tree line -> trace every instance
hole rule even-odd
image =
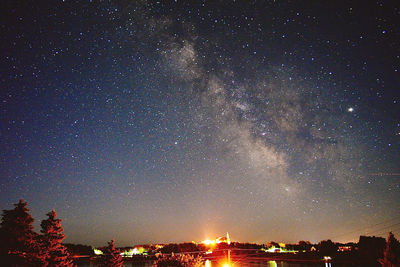
[[[57,218],[57,213],[53,210],[47,213],[48,219],[42,220],[41,225],[40,235],[33,230],[33,226],[34,218],[30,215],[30,211],[27,207],[27,202],[21,199],[12,210],[3,210],[2,218],[0,226],[0,260],[1,266],[24,267],[45,267],[49,266],[54,267],[69,267],[76,266],[73,262],[72,258],[66,247],[61,243],[65,239],[64,230],[61,224],[61,219]],[[119,252],[115,247],[114,240],[109,242],[101,261],[101,266],[108,266],[123,267],[123,261]]]
[[[0,232],[0,238],[2,241],[0,245],[0,260],[3,265],[8,266],[74,266],[71,258],[66,248],[61,243],[65,237],[61,223],[61,219],[56,218],[58,214],[53,210],[46,214],[49,217],[41,222],[41,227],[40,234],[34,232],[33,227],[34,219],[30,214],[25,201],[21,199],[18,204],[14,204],[15,208],[11,210],[3,210]]]
[[[39,234],[33,230],[33,224],[34,220],[27,206],[27,202],[20,200],[12,210],[3,210],[0,228],[0,260],[1,266],[44,266],[67,267],[75,266],[67,247],[61,243],[65,239],[64,230],[61,224],[61,219],[57,218],[57,213],[53,210],[46,214],[48,218],[40,223],[41,229]],[[378,262],[384,267],[400,267],[400,243],[390,232],[386,242],[384,238],[372,237],[365,237],[361,236],[358,245],[358,253],[361,258],[370,262]],[[174,255],[174,253],[184,253],[198,251],[206,251],[208,248],[202,244],[184,243],[180,244],[169,244],[164,246],[159,250],[164,256],[158,258],[153,262],[153,266],[201,266],[203,259],[200,257],[193,257],[189,255]],[[114,240],[111,240],[103,251],[104,254],[100,257],[99,266],[119,267],[123,267],[123,260],[119,250],[115,246]],[[325,240],[320,242],[317,246],[319,253],[338,256],[338,245],[330,240]],[[264,246],[255,244],[234,242],[229,245],[224,243],[218,244],[217,249],[226,249],[245,248],[260,249]],[[311,242],[300,241],[296,248],[302,250],[309,251],[312,246]],[[271,242],[267,246],[272,246],[279,247],[279,243]],[[170,256],[164,254],[173,253]]]

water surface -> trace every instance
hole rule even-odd
[[[269,261],[265,262],[238,262],[230,264],[233,267],[362,267],[358,265],[345,264],[323,263],[295,263],[291,262],[273,261]],[[125,262],[124,265],[126,267],[151,267],[153,262],[143,263],[139,263]],[[97,267],[98,265],[92,262],[87,262],[83,263],[78,263],[78,267]],[[205,267],[222,267],[222,264],[214,262],[208,262]]]

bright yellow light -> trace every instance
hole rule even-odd
[[[205,265],[205,267],[211,267],[211,263],[210,260],[206,260]]]
[[[227,263],[226,263],[222,266],[225,267],[231,267],[231,265]]]
[[[217,244],[216,243],[216,241],[214,240],[204,240],[202,243],[208,246],[213,245]]]
[[[95,248],[93,248],[95,255],[103,255],[103,252],[102,251]]]
[[[216,244],[225,243],[229,244],[231,243],[228,231],[226,237],[220,237],[216,239],[212,240],[207,239],[201,242],[202,243],[206,245],[207,246],[215,246]]]
[[[277,262],[275,261],[270,261],[268,262],[270,267],[277,267]]]
[[[285,246],[285,243],[279,243],[279,245],[281,248],[285,248],[286,244]]]
[[[265,249],[265,252],[273,253],[277,251],[276,250],[275,246],[273,246],[267,249]]]
[[[121,256],[126,257],[133,257],[131,256],[141,254],[145,254],[147,253],[146,249],[142,247],[137,247],[139,248],[132,248],[128,251],[125,250],[124,252],[120,253]]]

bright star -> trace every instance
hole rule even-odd
[[[353,112],[354,110],[354,108],[352,107],[350,107],[346,110],[349,112]]]

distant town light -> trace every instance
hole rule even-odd
[[[93,248],[95,255],[103,255],[103,252],[101,250],[94,248]]]
[[[119,254],[122,256],[125,257],[133,257],[133,255],[147,255],[147,250],[145,248],[141,247],[134,247],[136,248],[132,248],[129,250],[128,251],[126,250]]]
[[[206,245],[207,246],[213,246],[217,244],[223,243],[227,243],[229,245],[231,243],[229,235],[228,231],[226,237],[220,237],[214,240],[211,240],[207,239],[202,241],[202,243]]]
[[[202,241],[202,243],[208,246],[213,245],[217,244],[216,243],[216,240],[207,240],[209,239]]]

